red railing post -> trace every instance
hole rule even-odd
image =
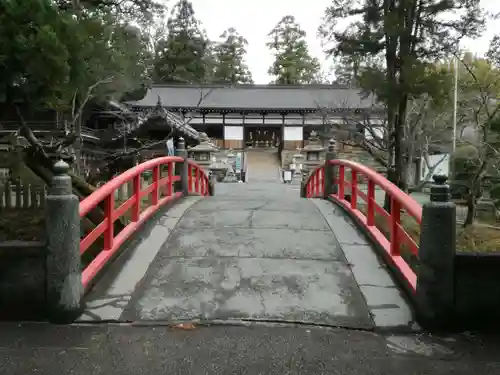
[[[313,193],[313,197],[315,197],[318,195],[319,187],[319,171],[317,168],[314,172],[314,180]]]
[[[114,215],[115,195],[115,191],[112,191],[108,196],[105,201],[105,220],[107,221],[107,225],[106,229],[104,233],[104,250],[109,250],[113,247],[114,237]]]
[[[340,200],[344,200],[345,198],[345,167],[344,165],[340,165],[339,170],[339,182],[338,195]]]
[[[197,167],[195,169],[195,192],[199,194],[200,194],[200,169],[201,168]]]
[[[141,209],[141,174],[139,174],[133,177],[133,193],[135,198],[135,202],[133,206],[132,207],[132,221],[135,222],[139,221]]]
[[[358,178],[357,173],[353,168],[351,171],[351,208],[353,209],[357,209],[358,186]]]
[[[395,199],[391,199],[390,225],[391,255],[399,255],[400,251],[399,230],[400,225],[400,221],[401,207],[399,202]]]
[[[372,179],[368,179],[367,205],[367,225],[370,226],[374,226],[375,224],[375,184]]]
[[[172,195],[173,187],[173,183],[172,179],[173,175],[174,163],[171,162],[167,164],[167,175],[166,194],[167,196],[171,196]]]
[[[320,196],[324,196],[325,186],[325,166],[324,166],[319,170],[320,174],[320,184],[319,193],[322,195]]]
[[[314,197],[316,193],[316,178],[317,176],[316,171],[313,171],[312,175],[311,184],[311,196],[309,197]]]
[[[189,164],[188,167],[188,192],[190,193],[192,192],[192,188],[193,172],[193,168],[191,164]],[[185,162],[187,162],[186,160]]]
[[[160,166],[157,166],[153,168],[153,184],[152,199],[151,204],[153,205],[157,205],[159,200],[159,196],[160,188],[159,190],[160,180]]]

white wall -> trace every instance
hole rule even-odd
[[[302,141],[303,139],[303,128],[302,126],[298,127],[286,126],[284,128],[284,133],[283,135],[284,141]]]
[[[224,139],[227,140],[243,140],[243,126],[225,126],[224,129]]]

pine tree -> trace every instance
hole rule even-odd
[[[304,84],[313,83],[317,77],[320,70],[320,64],[317,58],[312,57],[309,53],[307,43],[305,39],[306,34],[300,27],[293,16],[285,16],[275,27],[269,34],[271,41],[267,43],[268,48],[274,52],[275,60],[271,67],[269,68],[268,73],[275,77],[274,83],[281,84]]]
[[[236,84],[253,83],[251,73],[245,62],[246,47],[248,43],[246,39],[237,33],[237,31],[233,28],[229,28],[220,36],[221,40],[215,45],[214,50],[215,67],[214,74],[214,81],[217,83],[221,83],[233,85]]]
[[[201,83],[206,81],[207,77],[207,67],[206,60],[208,52],[209,42],[201,29],[199,21],[195,18],[195,14],[192,3],[187,0],[180,0],[174,7],[167,23],[168,36],[158,42],[153,77],[154,81],[158,83]]]
[[[418,98],[422,95],[437,94],[427,92],[427,88],[435,89],[435,77],[429,73],[434,62],[441,58],[445,58],[457,52],[457,46],[463,36],[473,37],[478,35],[484,22],[479,0],[448,0],[338,0],[325,11],[325,21],[320,30],[326,41],[334,43],[329,53],[346,58],[354,58],[364,67],[359,73],[359,80],[365,91],[376,93],[378,99],[386,105],[388,130],[391,138],[388,158],[394,167],[394,182],[404,189],[406,184],[404,177],[405,158],[403,146],[404,130],[409,101]],[[339,20],[349,19],[353,17],[359,18],[341,30],[337,28]]]

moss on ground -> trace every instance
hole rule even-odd
[[[45,239],[45,224],[44,209],[25,209],[21,210],[7,209],[2,209],[0,212],[0,241],[16,240],[27,241],[36,241]]]

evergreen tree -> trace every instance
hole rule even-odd
[[[221,41],[215,45],[214,52],[215,63],[214,76],[214,81],[218,83],[230,84],[230,85],[246,83],[253,83],[251,73],[244,60],[248,43],[246,39],[237,33],[237,31],[233,28],[229,28],[220,36]]]
[[[359,85],[358,81],[360,68],[359,63],[356,58],[348,56],[349,57],[342,57],[338,58],[334,69],[335,79],[335,83],[343,86],[354,87]]]
[[[274,83],[281,84],[303,84],[314,83],[320,71],[320,64],[317,58],[312,57],[309,53],[307,43],[305,40],[306,33],[300,27],[293,16],[285,16],[275,27],[269,34],[271,41],[267,43],[268,48],[274,52],[275,60],[271,67],[269,68],[268,73],[275,77]]]
[[[320,30],[326,41],[334,43],[329,52],[333,55],[356,59],[363,67],[359,73],[359,81],[365,90],[376,93],[377,97],[386,105],[388,129],[390,136],[389,160],[395,171],[391,179],[404,189],[405,159],[403,146],[404,130],[409,102],[423,95],[440,95],[440,89],[436,84],[436,75],[432,74],[434,62],[443,57],[448,57],[457,51],[460,40],[463,36],[473,37],[478,35],[484,22],[479,0],[424,0],[338,0],[326,10],[325,21]],[[341,30],[337,29],[338,21],[347,19],[351,17],[359,18]]]
[[[195,18],[195,14],[192,3],[187,0],[180,0],[174,7],[167,23],[168,34],[165,39],[160,40],[156,48],[156,56],[153,77],[154,81],[158,83],[201,83],[206,81],[207,75],[207,68],[206,59],[209,46],[209,42],[200,27],[199,21]]]

